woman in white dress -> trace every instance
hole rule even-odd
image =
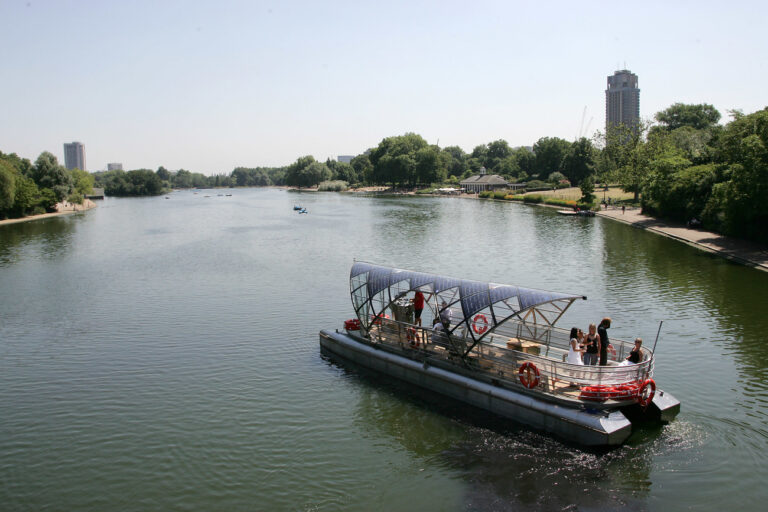
[[[582,354],[585,350],[581,344],[583,337],[583,332],[575,327],[572,327],[570,335],[570,343],[567,358],[567,363],[579,365],[583,365]]]

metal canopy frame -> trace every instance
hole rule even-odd
[[[397,299],[403,298],[409,293],[420,291],[429,298],[428,303],[435,316],[451,316],[450,327],[445,331],[449,338],[459,329],[473,341],[463,355],[468,354],[482,339],[491,334],[501,325],[511,319],[516,318],[525,323],[554,325],[575,300],[582,299],[586,300],[586,296],[565,294],[509,285],[453,278],[439,275],[412,271],[362,262],[354,262],[350,274],[350,293],[356,316],[367,331]]]

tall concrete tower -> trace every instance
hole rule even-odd
[[[64,147],[65,167],[70,170],[75,168],[86,171],[85,155],[84,146],[81,142],[73,142],[71,143],[64,143]]]
[[[607,77],[606,102],[606,133],[611,126],[623,124],[627,126],[632,126],[637,124],[640,118],[639,109],[640,90],[638,87],[638,76],[627,70],[616,70],[613,75]]]

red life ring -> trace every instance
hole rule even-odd
[[[637,399],[639,389],[639,385],[634,383],[625,384],[616,386],[617,394],[616,398],[622,400]]]
[[[476,334],[481,335],[487,331],[489,323],[486,316],[482,314],[478,314],[473,318],[472,329]],[[478,326],[481,322],[483,325]]]
[[[418,347],[419,345],[419,341],[417,336],[417,332],[415,328],[409,327],[406,331],[407,336],[407,340],[412,347]]]
[[[611,359],[616,360],[616,351],[613,345],[609,343],[607,348],[607,352],[610,354],[611,358]]]
[[[643,407],[647,407],[652,401],[654,397],[656,389],[656,385],[654,379],[646,379],[643,383],[638,392],[637,397],[639,405]],[[646,398],[645,393],[647,387],[650,387],[650,392]]]
[[[522,364],[519,370],[519,377],[520,381],[526,388],[531,389],[535,388],[540,382],[540,373],[537,367],[533,363],[529,361]]]
[[[616,397],[618,392],[617,389],[611,386],[603,385],[596,385],[594,386],[588,386],[581,388],[580,399],[599,402],[605,401]]]

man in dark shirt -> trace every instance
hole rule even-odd
[[[600,337],[601,343],[599,366],[607,366],[607,351],[609,340],[607,333],[607,329],[611,327],[611,319],[607,317],[603,318],[598,327],[597,332]]]

